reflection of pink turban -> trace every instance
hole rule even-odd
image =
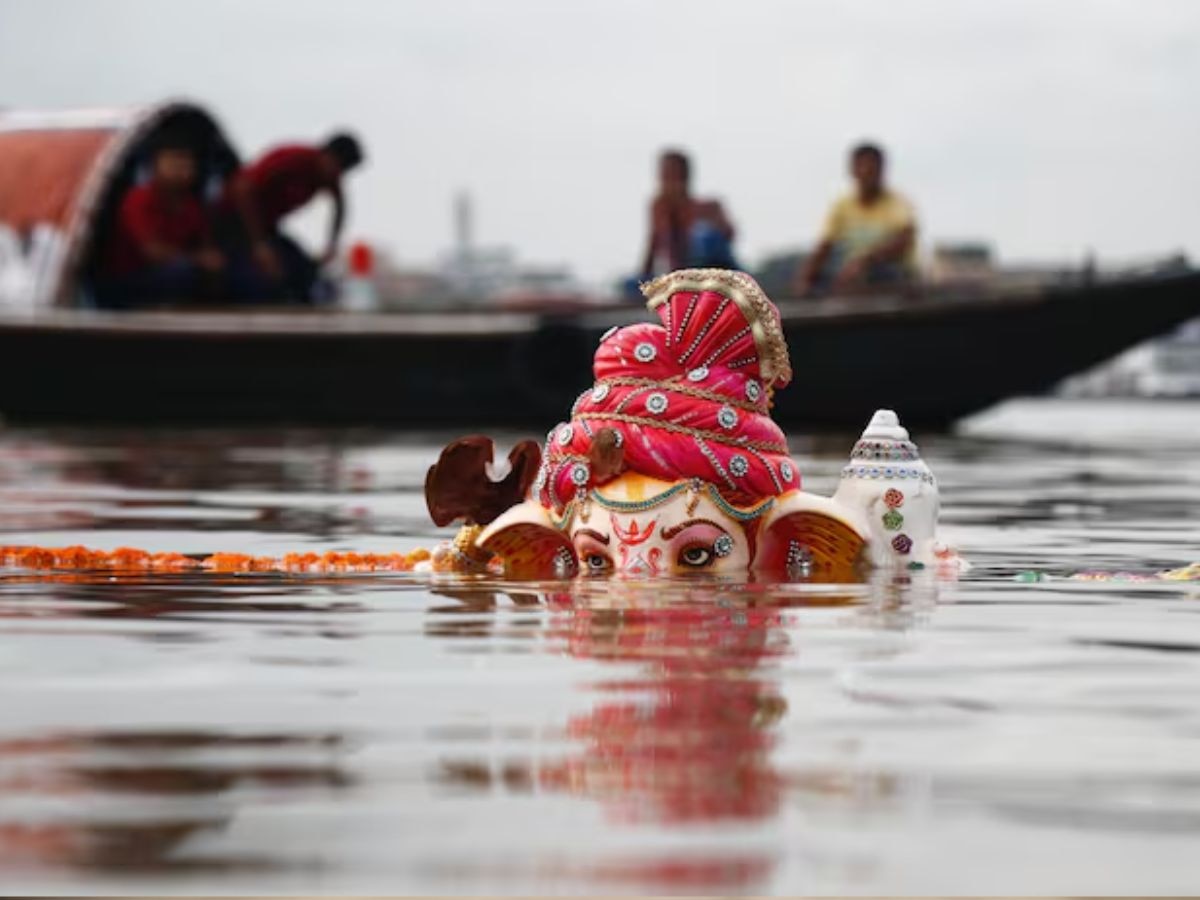
[[[745,504],[800,488],[800,477],[789,457],[784,434],[768,415],[771,390],[790,381],[791,371],[777,311],[752,278],[740,272],[708,269],[677,271],[643,286],[650,308],[657,312],[662,324],[641,323],[613,330],[602,339],[594,360],[595,386],[576,401],[570,423],[561,424],[549,434],[542,468],[534,489],[546,507],[560,508],[580,490],[596,485],[588,458],[593,438],[604,427],[618,433],[625,469],[665,481],[696,478],[713,483],[730,502]]]

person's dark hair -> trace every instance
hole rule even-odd
[[[323,149],[337,160],[343,171],[351,169],[361,164],[364,158],[364,153],[361,145],[356,137],[348,133],[339,133],[330,137],[325,143]]]
[[[192,136],[181,129],[173,129],[167,128],[156,135],[149,141],[147,149],[149,157],[153,158],[164,152],[175,152],[186,153],[196,157],[196,143]]]
[[[686,153],[677,149],[667,149],[662,152],[660,156],[661,161],[670,161],[678,165],[681,169],[685,181],[690,180],[691,169],[690,160]]]
[[[886,158],[885,153],[882,147],[874,142],[865,141],[857,144],[853,147],[850,153],[851,160],[857,160],[862,157],[869,156],[874,158],[880,165],[884,164]]]

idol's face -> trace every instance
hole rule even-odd
[[[629,472],[573,500],[560,516],[531,498],[513,507],[487,526],[478,537],[478,546],[502,560],[508,578],[531,580],[571,576],[643,579],[697,576],[743,579],[751,570],[772,579],[847,583],[860,580],[859,566],[868,530],[858,513],[828,499],[798,491],[762,500],[755,508],[739,509],[729,505],[712,484],[688,481],[664,482]]]
[[[743,525],[724,512],[708,493],[680,489],[680,485],[628,473],[611,482],[577,510],[569,527],[571,541],[582,576],[615,576],[631,578],[675,577],[692,575],[727,576],[746,573],[751,563],[750,548]],[[747,527],[758,527],[753,520]]]

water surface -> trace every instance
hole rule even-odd
[[[915,435],[941,482],[946,534],[975,565],[957,585],[881,578],[859,587],[670,585],[525,586],[430,585],[404,576],[320,578],[0,574],[0,882],[8,893],[335,892],[1195,893],[1200,874],[1200,589],[1182,584],[1014,583],[1015,572],[1168,568],[1200,558],[1200,404],[1012,403],[946,438]],[[396,550],[432,543],[419,485],[444,436],[337,431],[203,432],[86,431],[0,429],[0,541],[189,551]],[[793,434],[792,449],[810,490],[831,492],[853,437],[809,439]]]

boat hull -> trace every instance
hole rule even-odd
[[[520,313],[354,315],[335,313],[103,313],[65,310],[34,318],[0,318],[0,411],[9,421],[126,422],[165,424],[326,424],[479,429],[500,426],[549,426],[565,417],[574,398],[591,384],[590,359],[601,334],[610,326],[644,318],[640,309],[606,308],[573,315]],[[1200,275],[1191,274],[1035,293],[970,299],[785,302],[780,305],[795,372],[793,385],[777,394],[774,415],[783,425],[825,429],[858,428],[877,407],[895,407],[913,427],[941,427],[1010,396],[1044,392],[1062,380],[1200,313]]]

